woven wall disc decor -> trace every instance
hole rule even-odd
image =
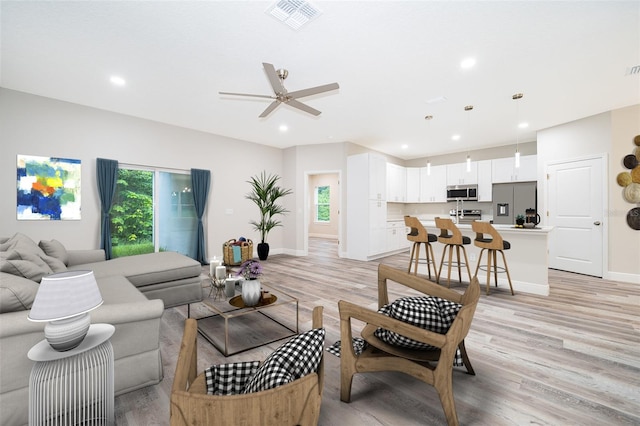
[[[624,166],[628,169],[632,169],[636,167],[638,165],[638,161],[635,155],[631,154],[624,156],[623,162]]]
[[[640,207],[638,207],[631,209],[627,214],[627,222],[629,226],[633,229],[638,230],[640,230]]]
[[[616,181],[619,186],[623,187],[623,197],[625,201],[634,204],[640,204],[640,135],[636,135],[632,140],[637,147],[633,149],[633,154],[627,155],[623,158],[622,162],[625,168],[631,172],[620,172],[616,177]],[[630,227],[635,230],[640,230],[640,206],[630,209],[627,215],[627,222]]]
[[[631,173],[627,172],[622,172],[617,175],[617,176],[616,180],[619,186],[625,187],[630,184],[632,183]]]
[[[631,203],[640,203],[640,183],[632,183],[628,185],[627,185],[624,190],[624,196],[625,200]]]

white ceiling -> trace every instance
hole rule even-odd
[[[630,68],[640,64],[640,1],[587,1],[555,2],[527,1],[470,2],[400,1],[314,1],[323,14],[296,32],[264,12],[274,2],[252,1],[76,1],[4,1],[0,2],[1,42],[0,86],[216,134],[283,148],[298,145],[349,141],[405,159],[490,147],[534,140],[537,130],[640,102],[640,74],[630,74]],[[262,61],[290,71],[284,86],[291,91],[337,81],[341,89],[300,100],[323,112],[318,118],[281,104],[268,118],[258,119],[270,100],[221,96],[218,91],[272,94]],[[127,79],[124,87],[112,87],[108,78],[115,74]],[[461,59],[475,57],[476,67],[465,70],[460,68]],[[517,131],[518,116],[531,127]],[[524,92],[522,101],[512,101],[513,93]],[[454,132],[463,135],[458,142],[450,140]],[[278,129],[284,123],[290,128],[285,134]],[[472,112],[464,112],[464,105],[474,105]],[[446,101],[428,103],[443,96]]]

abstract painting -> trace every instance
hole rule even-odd
[[[81,220],[81,160],[63,158],[17,155],[17,220]]]

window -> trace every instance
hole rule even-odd
[[[315,210],[316,214],[315,221],[323,223],[330,223],[330,186],[319,186],[315,188],[315,195],[314,199],[315,203]]]
[[[191,188],[191,178],[189,172],[179,173],[152,169],[130,168],[119,168],[116,191],[111,213],[111,232],[114,257],[118,257],[160,251],[174,251],[195,258],[197,232],[197,220]]]

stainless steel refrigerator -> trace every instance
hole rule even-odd
[[[537,209],[537,182],[520,182],[518,183],[507,183],[493,184],[493,191],[492,195],[493,205],[493,224],[515,224],[516,216],[521,215],[525,216],[525,209]]]

